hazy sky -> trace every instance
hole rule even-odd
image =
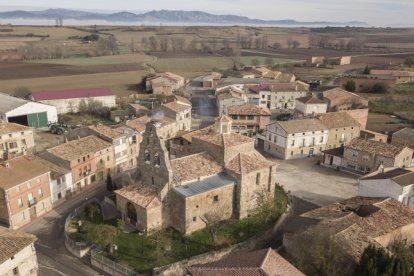
[[[231,14],[247,16],[252,18],[267,19],[294,19],[302,21],[317,21],[321,20],[332,21],[364,21],[371,24],[380,26],[397,25],[414,25],[414,0],[197,0],[157,0],[153,1],[143,0],[31,0],[0,0],[0,6],[10,6],[5,9],[11,9],[20,6],[25,7],[54,8],[61,8],[89,10],[101,10],[105,9],[115,11],[144,11],[165,9],[186,10],[199,10],[219,14]]]

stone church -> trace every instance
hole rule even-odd
[[[223,220],[232,218],[241,219],[247,217],[255,207],[257,194],[265,192],[273,196],[276,182],[276,164],[265,159],[254,147],[254,139],[235,133],[231,133],[232,125],[232,120],[226,116],[217,117],[215,124],[198,132],[192,139],[191,150],[187,156],[171,159],[166,146],[166,139],[159,134],[157,122],[148,122],[140,147],[137,174],[140,181],[116,191],[116,202],[124,220],[141,231],[149,231],[161,228],[171,227],[185,234],[204,228],[206,215],[214,213]]]

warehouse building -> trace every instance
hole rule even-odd
[[[36,128],[46,127],[49,123],[53,122],[57,122],[57,109],[53,106],[26,100],[10,96],[6,94],[0,93],[0,122],[8,122],[15,123]]]

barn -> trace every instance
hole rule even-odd
[[[53,106],[17,98],[0,92],[0,122],[11,122],[36,128],[46,127],[49,123],[53,122],[57,122],[57,109]]]

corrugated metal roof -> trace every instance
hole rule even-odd
[[[236,180],[232,177],[224,173],[220,173],[213,176],[197,181],[190,182],[189,184],[182,186],[175,187],[174,190],[180,194],[185,197],[189,197],[219,188],[224,187],[230,185],[235,185]]]
[[[29,101],[11,96],[3,93],[0,93],[0,113],[6,113],[15,109],[29,102]]]

